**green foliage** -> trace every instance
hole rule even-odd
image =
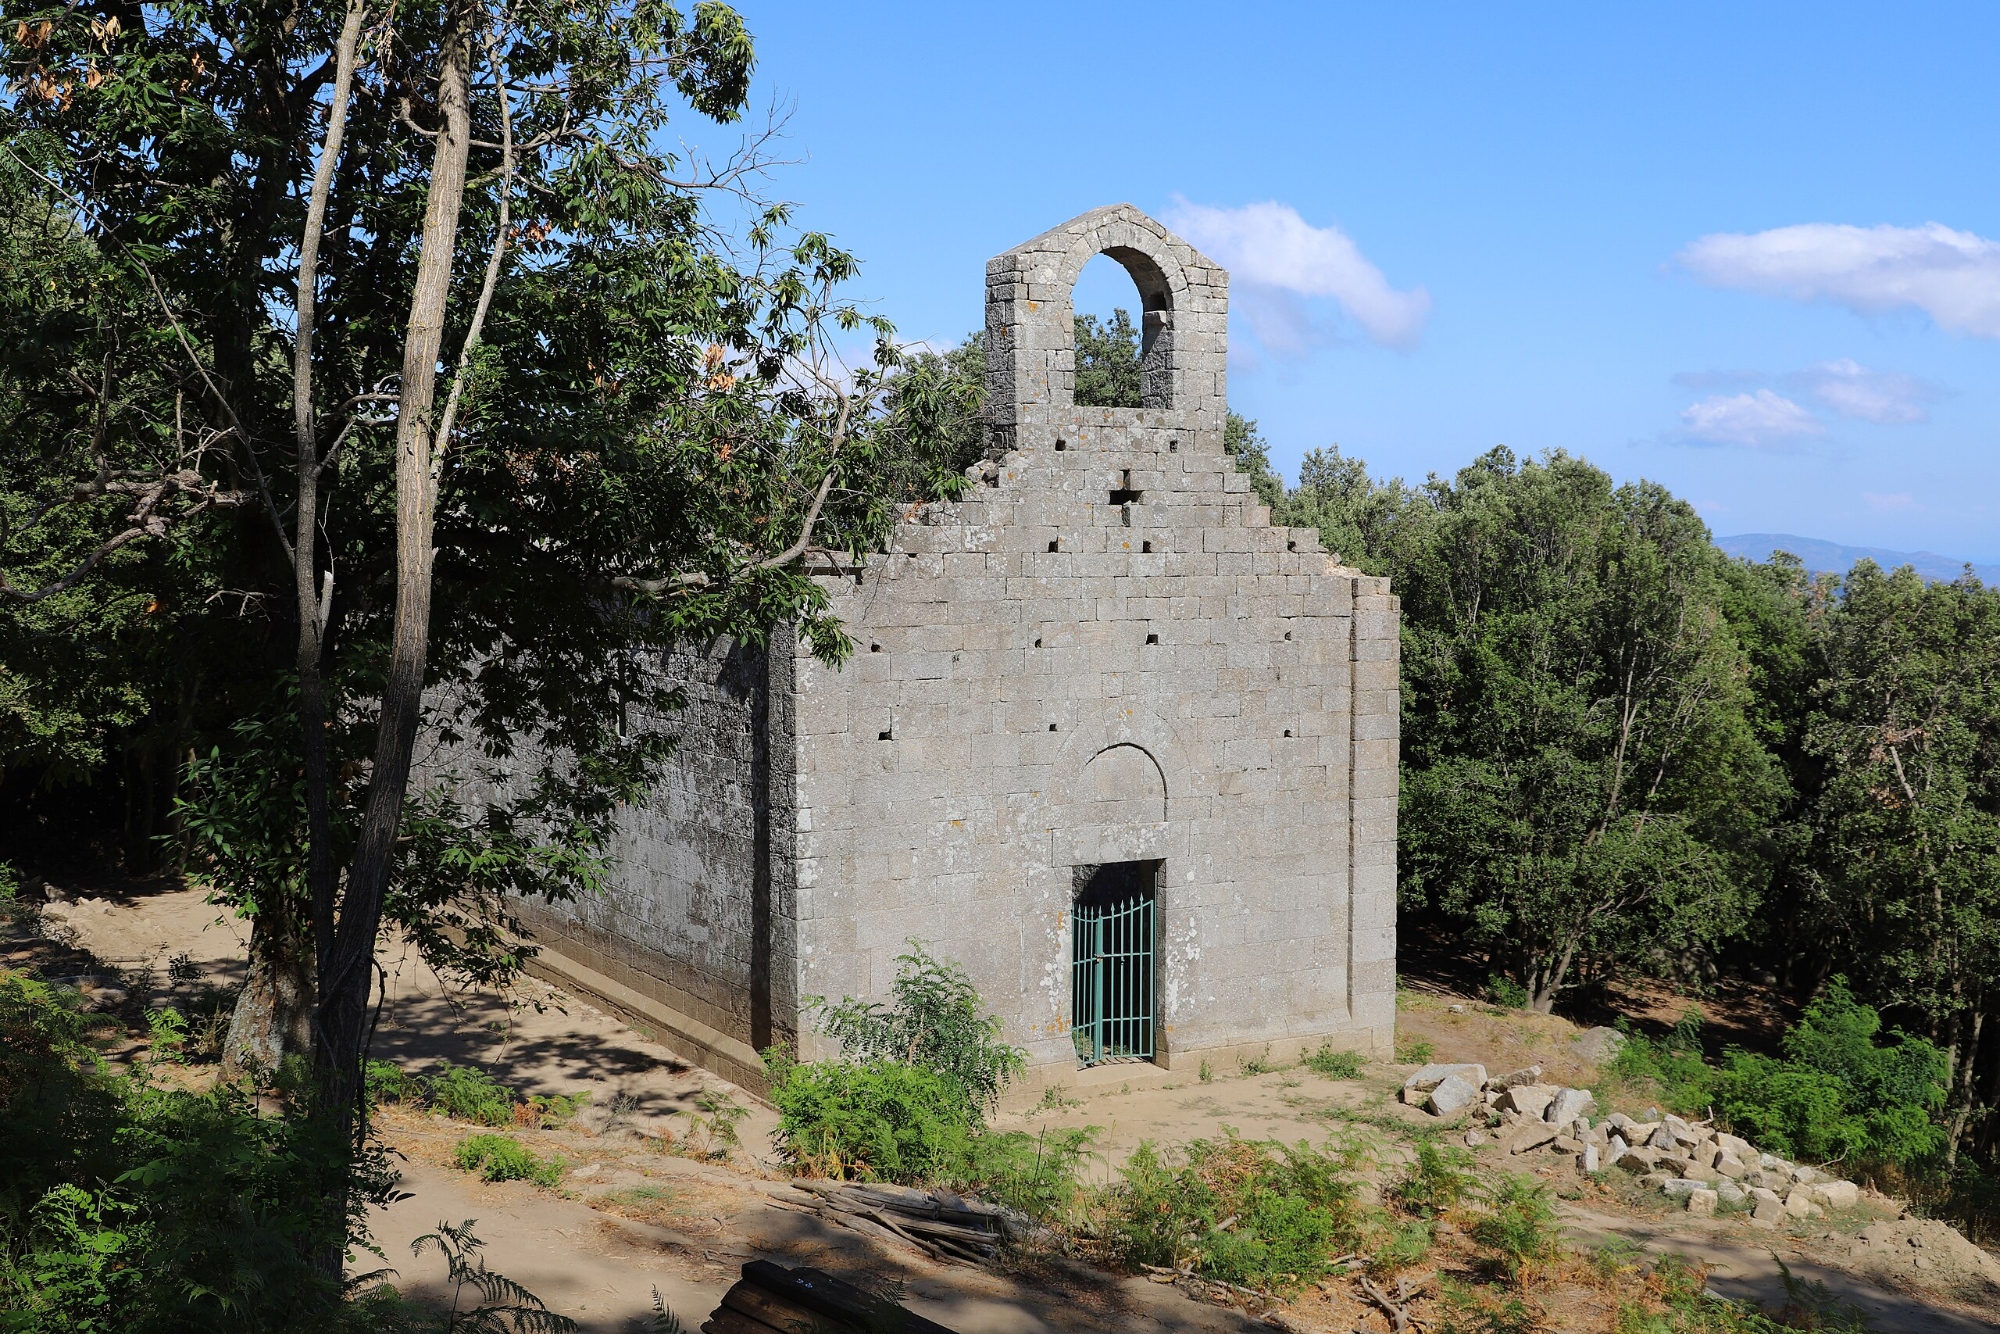
[[[1789,1157],[1914,1167],[1943,1149],[1946,1135],[1937,1118],[1945,1103],[1948,1066],[1944,1053],[1926,1039],[1898,1032],[1883,1042],[1878,1012],[1856,1001],[1842,979],[1836,979],[1785,1036],[1783,1061],[1737,1050],[1729,1053],[1716,1081],[1716,1108],[1736,1132],[1769,1151]]]
[[[1431,1220],[1422,1217],[1402,1220],[1382,1231],[1368,1251],[1371,1272],[1387,1276],[1391,1276],[1424,1263],[1429,1256],[1435,1237]]]
[[[516,1093],[477,1067],[455,1065],[448,1060],[441,1062],[437,1073],[426,1081],[426,1101],[432,1109],[453,1119],[491,1126],[509,1125],[515,1121]]]
[[[1488,1190],[1486,1201],[1468,1228],[1468,1236],[1485,1251],[1492,1267],[1511,1282],[1519,1283],[1531,1266],[1555,1257],[1562,1239],[1555,1210],[1546,1187],[1526,1177],[1507,1174]]]
[[[358,1242],[368,1207],[386,1200],[393,1179],[377,1151],[354,1157],[295,1114],[266,1115],[248,1093],[231,1086],[200,1095],[106,1072],[85,1043],[88,1021],[61,992],[16,974],[0,972],[0,1173],[0,1309],[19,1316],[18,1328],[57,1331],[244,1331],[332,1328],[346,1317],[338,1288],[311,1262],[316,1246]]]
[[[765,1063],[773,1070],[771,1096],[781,1115],[775,1137],[781,1159],[803,1174],[839,1179],[849,1177],[911,1183],[945,1181],[958,1174],[968,1159],[978,1114],[959,1082],[935,1070],[881,1057],[796,1064],[768,1052]]]
[[[688,1150],[704,1158],[722,1159],[741,1142],[737,1124],[749,1115],[749,1109],[736,1102],[730,1094],[705,1091],[696,1096],[693,1107],[679,1112],[687,1126],[684,1144]]]
[[[1073,402],[1079,407],[1141,407],[1142,392],[1140,332],[1125,309],[1117,308],[1108,322],[1090,314],[1074,316],[1075,377]]]
[[[1427,1218],[1437,1217],[1472,1197],[1478,1188],[1474,1161],[1468,1150],[1428,1139],[1418,1142],[1416,1157],[1399,1180],[1389,1188],[1388,1197],[1400,1207]]]
[[[889,1006],[848,998],[834,1004],[816,996],[808,1004],[817,1011],[820,1030],[840,1043],[848,1059],[899,1062],[934,1072],[958,1089],[961,1097],[983,1113],[994,1105],[1003,1087],[1026,1067],[1023,1052],[1000,1041],[1001,1021],[995,1016],[981,1014],[981,1001],[967,974],[955,963],[933,958],[919,941],[911,941],[909,952],[898,957]]]
[[[470,1231],[477,1220],[467,1220],[455,1226],[440,1221],[437,1231],[417,1238],[411,1244],[412,1255],[419,1258],[432,1249],[445,1259],[453,1297],[439,1334],[570,1334],[579,1328],[573,1319],[548,1311],[544,1303],[521,1285],[489,1269],[479,1253],[484,1244]],[[654,1290],[656,1310],[663,1319],[659,1328],[674,1332],[680,1324],[667,1311]]]
[[[1269,443],[1258,430],[1257,422],[1230,411],[1225,415],[1224,450],[1234,461],[1236,470],[1249,476],[1253,491],[1264,504],[1272,509],[1275,517],[1285,505],[1285,493],[1283,481],[1272,468],[1269,458]]]
[[[1426,912],[1488,950],[1542,1011],[1574,980],[1669,954],[1701,953],[1740,933],[1768,871],[1759,839],[1787,786],[1749,724],[1742,652],[1722,611],[1723,561],[1693,509],[1650,482],[1615,487],[1603,471],[1558,452],[1525,464],[1504,448],[1490,451],[1449,481],[1435,478],[1398,503],[1383,555],[1402,599],[1405,720],[1401,831],[1405,912]]]
[[[1350,1050],[1333,1048],[1330,1042],[1324,1042],[1317,1050],[1303,1058],[1303,1065],[1325,1078],[1340,1080],[1360,1079],[1364,1062],[1360,1053]]]
[[[1270,1049],[1268,1043],[1261,1053],[1256,1056],[1239,1059],[1239,1069],[1244,1076],[1251,1077],[1273,1072],[1286,1068],[1283,1064],[1275,1062],[1271,1059]]]
[[[477,1172],[482,1179],[491,1182],[523,1180],[551,1188],[559,1184],[565,1165],[560,1157],[539,1158],[510,1136],[490,1133],[467,1136],[454,1150],[454,1161],[462,1170]]]
[[[1355,1151],[1242,1140],[1232,1134],[1221,1140],[1195,1140],[1168,1158],[1147,1140],[1132,1153],[1106,1199],[1106,1238],[1125,1263],[1192,1268],[1198,1275],[1250,1286],[1281,1287],[1313,1282],[1330,1272],[1332,1259],[1359,1243],[1362,1219],[1353,1172],[1357,1159]]]
[[[1395,1058],[1399,1064],[1426,1064],[1433,1060],[1435,1053],[1434,1045],[1430,1040],[1421,1038],[1404,1038],[1398,1037],[1395,1047]]]
[[[1715,1069],[1705,1059],[1700,1034],[1702,1017],[1699,1009],[1690,1007],[1663,1040],[1655,1040],[1633,1030],[1623,1021],[1618,1025],[1626,1039],[1605,1069],[1605,1096],[1627,1094],[1632,1098],[1655,1100],[1666,1109],[1685,1115],[1704,1115],[1711,1104],[1715,1085]]]
[[[1526,988],[1511,978],[1496,975],[1488,977],[1487,994],[1494,1004],[1511,1009],[1522,1009],[1528,1006],[1530,998]]]

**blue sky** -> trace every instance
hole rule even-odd
[[[1305,449],[1336,442],[1380,474],[1449,473],[1492,444],[1582,453],[1620,478],[1654,478],[1696,503],[1717,533],[1784,531],[1849,542],[2000,561],[2000,168],[2000,100],[1992,91],[2000,5],[1359,6],[832,5],[740,0],[760,46],[759,95],[794,108],[775,190],[865,260],[857,287],[910,338],[955,341],[980,323],[985,258],[1089,208],[1127,200],[1167,221],[1232,269],[1231,404],[1258,420],[1288,476]],[[1080,311],[1131,303],[1122,275],[1099,259],[1079,286]]]

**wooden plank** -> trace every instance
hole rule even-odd
[[[947,1328],[894,1305],[885,1310],[882,1301],[849,1283],[814,1268],[787,1269],[768,1261],[754,1260],[743,1266],[743,1279],[807,1310],[868,1329],[895,1331],[899,1334],[955,1334]]]
[[[700,1328],[703,1334],[776,1334],[770,1327],[752,1319],[733,1309],[720,1306]]]
[[[798,1305],[788,1298],[746,1281],[739,1281],[723,1296],[722,1305],[783,1334],[812,1334],[826,1322],[824,1317]]]

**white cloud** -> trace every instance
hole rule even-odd
[[[1290,206],[1272,200],[1229,209],[1198,205],[1176,196],[1167,218],[1168,224],[1230,271],[1233,281],[1276,294],[1334,299],[1373,342],[1402,349],[1416,344],[1431,308],[1431,298],[1423,287],[1398,292],[1346,234],[1336,227],[1313,228]],[[1282,317],[1267,309],[1258,313],[1257,331],[1261,339],[1267,326],[1279,341],[1301,351],[1307,342],[1298,332],[1312,324],[1309,314],[1296,310]]]
[[[1929,420],[1925,405],[1941,396],[1938,387],[1915,377],[1895,372],[1878,372],[1862,366],[1851,359],[1840,359],[1820,364],[1784,377],[1787,385],[1802,389],[1840,416],[1882,424],[1921,423]]]
[[[1737,445],[1755,448],[1786,448],[1799,439],[1824,435],[1824,427],[1807,409],[1767,388],[1750,393],[1711,396],[1688,407],[1682,411],[1683,433],[1688,438],[1712,443]]]
[[[1909,492],[1888,494],[1865,492],[1861,494],[1870,509],[1879,513],[1913,511],[1922,508]]]
[[[1811,223],[1746,234],[1712,234],[1681,249],[1680,263],[1710,285],[1806,300],[1827,299],[1867,316],[1910,307],[1922,310],[1944,330],[2000,339],[2000,243],[1933,222],[1917,228]]]

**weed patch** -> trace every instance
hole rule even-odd
[[[1397,1062],[1403,1064],[1425,1064],[1431,1062],[1435,1053],[1434,1045],[1427,1039],[1399,1039],[1396,1044],[1395,1053]]]
[[[1133,1152],[1104,1201],[1104,1233],[1117,1259],[1127,1264],[1189,1269],[1202,1277],[1248,1286],[1286,1290],[1330,1274],[1334,1257],[1360,1243],[1362,1218],[1353,1174],[1359,1155],[1349,1147],[1322,1150],[1230,1137],[1195,1141],[1167,1157],[1148,1141]]]
[[[1302,1065],[1325,1078],[1340,1080],[1353,1080],[1361,1077],[1363,1061],[1360,1053],[1350,1050],[1334,1049],[1330,1043],[1323,1043],[1317,1051],[1303,1057]]]
[[[510,1136],[487,1133],[469,1136],[458,1145],[454,1153],[454,1161],[463,1170],[476,1173],[487,1182],[523,1180],[551,1188],[560,1182],[565,1163],[557,1156],[541,1160]]]

